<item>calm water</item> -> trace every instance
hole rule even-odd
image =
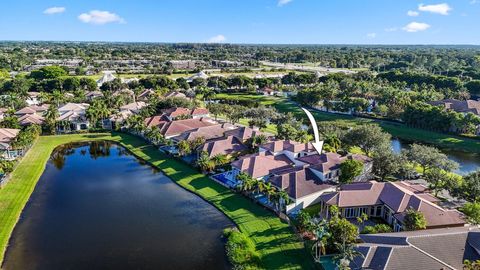
[[[452,150],[450,149],[442,149],[442,152],[446,154],[450,159],[458,163],[459,163],[459,169],[454,172],[459,174],[464,175],[477,170],[480,169],[480,155],[478,154]],[[403,149],[409,145],[409,143],[397,139],[393,139],[391,144],[394,151],[398,153]]]
[[[12,237],[4,265],[5,269],[37,270],[80,269],[229,269],[221,236],[222,230],[233,225],[221,212],[196,196],[182,189],[160,173],[141,163],[122,148],[105,142],[80,146],[64,147],[53,155],[32,196]]]

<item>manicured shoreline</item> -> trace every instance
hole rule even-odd
[[[171,158],[160,152],[154,147],[146,144],[143,140],[130,135],[117,133],[85,134],[54,136],[41,136],[12,173],[12,179],[0,192],[0,224],[5,225],[0,228],[0,263],[3,259],[10,236],[20,216],[22,211],[35,187],[53,150],[58,146],[66,143],[83,141],[106,140],[118,143],[140,158],[163,171],[168,177],[184,188],[200,196],[215,206],[235,222],[240,229],[251,237],[260,253],[262,266],[268,269],[309,269],[315,267],[311,258],[305,250],[302,242],[298,240],[289,225],[283,222],[276,216],[240,195],[233,192],[208,178],[188,165]]]

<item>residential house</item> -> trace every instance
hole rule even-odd
[[[306,165],[308,164],[315,174],[323,181],[330,181],[338,183],[340,174],[340,165],[345,161],[349,159],[358,160],[364,164],[363,171],[360,176],[355,177],[355,181],[365,181],[369,179],[373,164],[372,159],[366,156],[357,154],[350,154],[342,156],[342,155],[335,153],[327,152],[329,153],[325,153],[305,156],[297,158],[297,162],[300,162]]]
[[[7,114],[8,109],[6,108],[0,108],[0,121],[4,119],[6,112]]]
[[[167,115],[163,114],[162,115],[152,116],[153,117],[148,117],[145,119],[144,120],[145,126],[148,128],[155,128],[153,127],[161,128],[167,123],[171,121],[171,120]]]
[[[311,205],[319,202],[320,196],[326,192],[331,192],[335,191],[336,185],[333,183],[325,181],[317,176],[309,166],[299,166],[297,167],[289,168],[285,170],[276,171],[269,181],[271,183],[280,190],[284,190],[288,195],[291,200],[290,204],[286,205],[285,209],[287,214],[295,213]]]
[[[218,123],[209,118],[196,118],[194,119],[175,120],[165,123],[161,126],[160,131],[165,138],[168,139],[178,136],[185,132],[196,129],[202,127],[212,126]]]
[[[201,127],[191,130],[187,131],[183,133],[178,136],[171,138],[175,141],[178,142],[183,140],[192,141],[198,138],[204,138],[207,142],[220,139],[224,137],[225,132],[231,130],[238,128],[237,126],[227,123],[217,124],[210,126]],[[155,119],[151,119],[150,123],[154,120]]]
[[[306,156],[313,155],[317,153],[311,143],[303,143],[290,140],[275,140],[259,146],[259,152],[268,152],[275,156],[281,154],[285,155],[296,165],[302,165],[302,162],[298,161],[298,158]]]
[[[13,149],[11,145],[19,133],[21,131],[18,129],[0,128],[0,155],[2,159],[11,160],[23,154],[20,150]]]
[[[201,71],[193,75],[188,78],[187,77],[187,82],[191,82],[195,80],[196,79],[206,79],[204,80],[208,79],[209,76],[203,71]]]
[[[22,126],[26,126],[34,124],[38,125],[42,125],[44,122],[44,117],[40,115],[36,114],[26,114],[18,118],[19,124]]]
[[[133,102],[120,107],[120,111],[129,111],[134,114],[135,114],[139,113],[141,109],[147,106],[145,102],[139,101],[137,102]]]
[[[164,95],[165,98],[187,98],[187,96],[183,93],[176,91],[172,91]]]
[[[394,231],[401,231],[404,225],[403,223],[406,212],[409,208],[422,212],[426,220],[428,229],[434,228],[464,226],[465,222],[462,214],[456,210],[444,209],[438,205],[439,199],[427,192],[427,188],[423,185],[410,183],[405,181],[391,182],[381,182],[372,181],[342,185],[340,191],[323,194],[320,198],[321,209],[322,214],[328,217],[329,213],[329,207],[333,205],[337,206],[340,210],[341,215],[346,218],[354,218],[359,217],[364,213],[371,217],[376,217],[381,218],[394,227]]]
[[[164,110],[163,113],[167,116],[172,120],[176,119],[180,117],[197,118],[202,118],[209,117],[209,113],[208,109],[204,108],[199,108],[191,109],[180,107],[176,107],[178,108],[172,108]]]
[[[265,151],[242,157],[231,164],[233,170],[229,172],[224,176],[235,182],[237,177],[240,173],[244,173],[255,179],[264,180],[268,180],[269,177],[273,175],[275,171],[281,170],[294,167],[294,163],[284,154],[274,155]]]
[[[26,100],[25,100],[28,105],[30,106],[35,105],[39,105],[41,103],[40,100],[40,93],[38,92],[27,92],[28,96]]]
[[[103,75],[97,82],[98,87],[101,87],[104,83],[112,81],[113,81],[116,77],[112,74],[116,72],[114,71],[103,71]]]
[[[444,100],[429,102],[428,103],[434,106],[440,106],[444,108],[445,110],[449,110],[465,114],[470,113],[472,113],[478,116],[480,116],[480,101],[474,100],[462,100],[448,99],[444,99]],[[476,132],[478,136],[480,133],[480,124],[479,126],[478,124]]]
[[[86,94],[86,96],[87,100],[92,101],[97,98],[103,97],[104,96],[102,92],[100,91],[91,91]]]
[[[353,270],[372,269],[385,270],[408,269],[436,270],[443,269],[453,270],[464,269],[464,260],[475,261],[480,259],[480,228],[472,226],[465,227],[448,228],[403,232],[375,234],[364,234],[360,235],[361,243],[356,246],[356,250],[364,256],[358,256],[351,262],[350,267]]]
[[[209,141],[204,144],[200,149],[199,153],[203,152],[207,153],[208,157],[212,158],[218,155],[222,155],[231,156],[238,155],[247,151],[248,147],[243,144],[239,139],[233,136],[229,136],[227,137]]]
[[[252,137],[256,136],[263,135],[268,139],[272,137],[273,137],[273,135],[268,133],[262,132],[257,128],[253,128],[242,126],[235,129],[224,132],[226,137],[231,136],[233,136],[244,142]]]
[[[14,113],[16,117],[21,117],[28,114],[29,115],[34,114],[42,116],[48,109],[49,105],[48,104],[44,104],[39,106],[37,105],[33,105],[25,107],[19,110]]]
[[[68,103],[58,109],[60,115],[56,120],[66,124],[60,125],[59,124],[58,131],[61,132],[84,130],[88,129],[89,125],[89,122],[86,116],[86,111],[90,105],[86,103]]]
[[[138,101],[142,101],[146,102],[152,97],[156,95],[155,91],[151,89],[146,89],[140,93],[137,97],[136,100]]]

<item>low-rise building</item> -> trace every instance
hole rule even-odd
[[[19,133],[21,131],[18,129],[0,128],[0,155],[2,159],[10,160],[14,159],[20,155],[22,154],[21,150],[17,150],[12,147],[12,144]]]
[[[120,110],[123,111],[129,111],[135,114],[139,113],[141,109],[147,106],[145,102],[139,101],[137,102],[133,102],[120,107]]]
[[[60,115],[57,119],[58,122],[63,123],[58,126],[58,132],[67,132],[72,131],[85,130],[89,128],[89,122],[86,116],[86,111],[90,105],[86,103],[68,103],[58,109]]]
[[[363,256],[358,256],[349,264],[352,270],[372,269],[385,270],[408,269],[436,270],[440,269],[451,270],[464,269],[464,260],[475,261],[480,259],[480,229],[477,227],[459,227],[457,228],[450,228],[426,230],[393,233],[373,234],[364,234],[360,235],[362,243],[358,244],[356,248]]]
[[[390,182],[381,182],[371,181],[365,182],[342,185],[340,191],[323,194],[320,198],[321,211],[324,216],[329,216],[329,208],[334,205],[338,207],[342,216],[346,218],[354,218],[359,217],[363,214],[373,217],[381,218],[394,227],[394,231],[401,231],[404,225],[403,221],[407,210],[411,208],[420,212],[424,215],[427,223],[427,228],[434,228],[464,226],[465,222],[463,216],[459,211],[455,210],[444,209],[438,205],[439,199],[428,193],[425,186],[418,184],[412,184],[406,181]]]

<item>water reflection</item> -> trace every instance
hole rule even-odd
[[[28,270],[73,269],[224,269],[230,268],[225,256],[221,234],[222,230],[234,224],[214,207],[192,194],[184,190],[160,173],[153,174],[150,166],[143,165],[123,148],[108,142],[94,142],[63,146],[56,149],[30,200],[12,236],[3,266],[5,270],[16,269]]]
[[[473,172],[480,169],[480,155],[475,153],[470,153],[461,151],[457,151],[449,149],[441,149],[441,151],[447,155],[449,159],[453,160],[459,164],[459,168],[453,172],[463,175]],[[400,153],[402,149],[407,149],[410,143],[397,139],[392,139],[391,144],[393,151],[397,153]]]

